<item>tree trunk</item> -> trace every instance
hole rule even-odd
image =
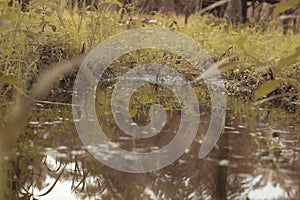
[[[241,23],[242,21],[242,0],[230,0],[228,3],[225,13],[225,17],[232,22],[233,25],[237,25]]]
[[[248,8],[247,4],[247,0],[242,0],[242,23],[245,23],[247,20],[247,8]]]

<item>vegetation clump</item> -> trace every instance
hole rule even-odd
[[[188,35],[198,42],[216,62],[224,77],[229,95],[239,96],[245,99],[257,100],[261,103],[267,100],[276,104],[281,104],[294,107],[299,105],[299,48],[298,43],[300,36],[291,32],[283,35],[277,27],[276,22],[267,23],[263,21],[253,26],[246,24],[234,27],[229,22],[223,21],[210,15],[205,15],[201,17],[192,16],[188,24],[184,26],[184,20],[181,16],[165,17],[158,12],[151,15],[138,15],[133,6],[128,14],[122,9],[118,12],[112,12],[108,5],[106,10],[97,11],[89,8],[78,10],[71,8],[62,1],[32,1],[27,12],[22,12],[17,3],[10,7],[1,3],[0,22],[1,45],[0,54],[1,58],[0,69],[1,94],[2,108],[13,95],[18,96],[26,94],[35,81],[36,75],[51,68],[51,64],[85,54],[108,37],[128,29],[152,26],[166,28],[170,28]],[[72,82],[76,73],[66,77],[62,77],[53,89],[55,94],[50,95],[52,101],[70,101],[70,97],[56,98],[59,91],[72,91]],[[178,62],[174,56],[166,53],[160,57],[161,61],[168,57],[172,67],[184,69],[186,75],[189,76],[195,72],[183,62]],[[118,61],[126,68],[142,64],[138,54],[134,53]],[[160,60],[154,56],[145,58],[149,62]],[[114,71],[122,71],[117,65],[110,68]],[[156,23],[148,23],[150,18]],[[63,96],[68,94],[64,92]]]

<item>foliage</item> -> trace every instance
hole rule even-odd
[[[275,4],[274,15],[277,15],[286,11],[293,8],[298,7],[300,6],[300,1],[298,0],[287,0],[289,1],[285,1]]]
[[[228,22],[206,15],[201,18],[193,17],[185,27],[183,18],[174,16],[164,17],[158,13],[150,16],[140,16],[132,17],[132,13],[112,12],[108,9],[97,11],[90,7],[80,9],[76,8],[72,9],[64,1],[54,0],[33,0],[28,12],[23,13],[17,3],[10,7],[5,4],[0,4],[0,107],[2,115],[0,120],[1,128],[6,124],[11,113],[13,105],[23,105],[22,102],[26,101],[45,104],[43,101],[38,101],[54,82],[54,79],[67,80],[63,75],[64,70],[58,67],[54,70],[51,64],[76,57],[87,53],[99,43],[108,37],[127,29],[151,26],[167,28],[176,23],[176,30],[188,35],[198,42],[211,56],[215,61],[225,80],[228,94],[254,100],[260,103],[271,101],[277,106],[275,99],[289,98],[284,107],[292,103],[299,104],[300,84],[300,63],[299,59],[300,48],[298,43],[300,36],[289,32],[287,35],[282,35],[275,22],[268,23],[262,20],[254,26],[242,25],[238,27],[234,27]],[[181,73],[189,80],[194,81],[193,85],[200,104],[208,108],[210,100],[204,83],[197,79],[201,75],[185,61],[169,52],[163,52],[156,50],[132,51],[111,65],[107,72],[107,79],[122,74],[132,68],[142,64],[154,62],[172,66]],[[179,110],[178,101],[166,88],[151,85],[140,89],[146,91],[143,96],[135,94],[131,99],[130,112],[132,118],[143,122],[147,119],[149,107],[155,103],[161,103],[170,111]],[[110,119],[111,113],[105,112],[109,110],[111,90],[115,82],[111,82],[103,91],[100,85],[97,95],[98,111],[102,118]],[[275,13],[280,13],[294,5],[298,5],[295,0],[291,0],[289,4],[277,4]],[[71,83],[68,88],[57,82],[52,91],[59,93],[63,90],[72,90]],[[108,137],[112,137],[113,129],[113,122],[107,119],[106,123]],[[37,76],[43,72],[47,71],[51,81],[45,81],[45,76],[36,80]],[[142,18],[152,18],[156,23],[151,24]],[[26,161],[20,161],[19,166],[23,169],[26,165]],[[83,177],[82,181],[74,185],[75,189],[85,182]],[[31,87],[36,89],[36,93],[29,93]],[[19,142],[17,147],[22,148],[26,145]],[[29,109],[22,116],[25,121]],[[213,76],[214,72],[209,71],[206,75]],[[35,87],[36,82],[46,84]],[[55,97],[50,101],[60,101]],[[82,176],[85,177],[88,172],[83,172]],[[0,137],[6,136],[1,132]],[[22,129],[18,131],[22,134]]]
[[[124,30],[146,26],[168,27],[175,22],[177,26],[176,30],[185,33],[197,41],[213,58],[226,79],[228,92],[233,95],[238,95],[252,99],[258,100],[278,89],[281,96],[285,92],[289,95],[294,97],[299,91],[298,75],[299,71],[299,49],[296,44],[300,36],[292,34],[282,35],[276,27],[276,22],[267,23],[262,21],[252,27],[242,26],[235,28],[225,21],[206,15],[201,18],[192,17],[189,24],[184,27],[182,17],[165,18],[158,13],[152,16],[143,16],[147,18],[152,18],[157,23],[149,24],[140,16],[132,17],[132,13],[121,14],[122,9],[118,12],[111,12],[109,6],[104,10],[98,11],[90,7],[79,9],[68,6],[65,1],[56,0],[46,1],[32,0],[28,12],[22,13],[17,3],[10,7],[5,4],[0,4],[0,32],[1,36],[0,43],[0,72],[1,76],[0,81],[2,100],[2,105],[6,105],[8,99],[12,102],[17,102],[9,97],[15,96],[19,100],[23,95],[28,93],[28,89],[34,84],[36,75],[43,71],[48,71],[51,64],[83,54],[94,48],[99,43],[108,37]],[[170,63],[176,68],[192,79],[197,79],[197,74],[183,62],[177,62],[177,57],[167,53],[159,59],[154,56],[145,58],[147,62],[152,62],[152,58],[158,59],[160,63]],[[142,64],[136,51],[131,58],[125,58],[121,63],[125,65],[129,63],[136,65]],[[108,3],[120,5],[117,1],[104,1]],[[295,0],[290,0],[289,4],[296,5]],[[282,90],[282,87],[291,87],[291,90]],[[213,75],[214,72],[207,72],[207,75]],[[60,81],[67,80],[61,76]],[[62,86],[58,83],[56,89]],[[169,61],[162,61],[169,57]],[[63,88],[69,90],[72,88]]]

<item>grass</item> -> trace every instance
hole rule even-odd
[[[174,29],[188,35],[200,44],[216,62],[226,82],[228,94],[255,101],[259,104],[272,102],[289,108],[288,103],[294,102],[292,110],[299,105],[299,54],[298,43],[300,35],[289,32],[283,35],[276,22],[267,22],[263,20],[256,24],[243,24],[237,27],[224,20],[208,15],[200,17],[194,16],[190,17],[188,25],[184,25],[184,17],[172,15],[166,17],[158,13],[151,15],[139,15],[133,8],[131,13],[126,13],[121,16],[121,12],[111,12],[110,10],[94,11],[90,8],[81,10],[69,8],[63,1],[33,1],[32,6],[28,12],[21,12],[18,3],[9,8],[3,1],[0,6],[0,109],[4,114],[1,120],[2,125],[11,111],[11,106],[22,101],[38,81],[38,75],[51,69],[51,65],[60,61],[73,58],[87,53],[104,40],[109,37],[128,29],[153,26],[157,27]],[[164,64],[169,64],[190,79],[195,79],[200,75],[195,72],[190,65],[169,52],[144,50],[133,52],[122,57],[110,67],[111,71],[120,75],[126,72],[131,67],[153,62]],[[73,73],[69,77],[59,76],[59,80],[53,86],[54,93],[59,93],[63,90],[72,90],[72,81],[77,74]],[[143,19],[151,19],[156,20],[157,24],[143,24]],[[195,84],[195,90],[199,90],[199,100],[206,93]],[[56,94],[52,94],[49,99],[57,102]],[[174,21],[178,22],[176,26],[169,27]],[[286,99],[286,103],[277,100]],[[60,101],[70,101],[63,98]]]
[[[26,93],[31,86],[35,77],[38,73],[49,69],[50,64],[58,62],[64,59],[69,59],[89,51],[102,41],[110,36],[128,29],[142,27],[142,19],[151,17],[159,22],[156,26],[166,28],[174,21],[178,22],[176,30],[188,35],[198,42],[209,54],[215,61],[224,60],[227,64],[233,62],[232,66],[227,65],[224,70],[219,66],[225,77],[232,84],[247,79],[246,85],[252,92],[249,96],[264,82],[268,80],[266,71],[276,65],[280,59],[290,56],[296,49],[300,36],[290,32],[286,35],[282,35],[275,22],[269,23],[262,21],[257,24],[249,26],[249,24],[234,27],[229,23],[208,15],[201,18],[195,16],[190,18],[188,25],[184,26],[184,21],[181,16],[165,17],[159,14],[152,16],[138,16],[134,20],[131,14],[126,15],[121,19],[120,13],[113,13],[107,10],[102,12],[86,11],[76,11],[69,9],[65,4],[55,4],[51,1],[33,1],[33,8],[26,13],[21,12],[16,4],[11,8],[1,3],[0,31],[1,37],[1,61],[0,65],[2,98],[6,99],[8,91],[16,87],[20,89]],[[275,77],[283,80],[283,82],[288,82],[286,78],[290,78],[297,83],[299,64],[292,64],[299,61],[297,57],[286,65],[283,71],[288,71],[289,73],[281,72]],[[279,86],[285,84],[281,82]],[[14,93],[19,93],[15,89]],[[232,89],[231,93],[236,93]]]
[[[96,12],[89,8],[81,10],[69,8],[63,1],[56,1],[33,1],[32,6],[28,12],[21,12],[18,3],[9,8],[6,3],[0,3],[0,109],[4,114],[1,120],[2,126],[11,112],[11,106],[23,101],[39,80],[38,75],[51,69],[52,64],[88,53],[92,49],[107,38],[128,29],[153,26],[157,27],[174,29],[188,35],[200,44],[216,62],[226,82],[228,94],[255,101],[259,104],[271,102],[276,105],[280,104],[292,111],[299,105],[299,54],[298,43],[300,36],[290,31],[284,36],[275,21],[270,23],[263,20],[256,24],[243,24],[237,27],[224,20],[208,15],[200,17],[194,16],[190,17],[188,25],[184,25],[184,17],[172,15],[166,17],[158,13],[151,15],[140,15],[133,8],[131,13],[112,12],[108,9]],[[169,52],[153,50],[140,50],[123,56],[110,67],[110,75],[115,74],[122,75],[132,67],[151,62],[170,65],[182,73],[190,80],[197,79],[200,75],[186,62]],[[68,97],[56,98],[61,91],[72,90],[72,82],[76,74],[74,73],[68,76],[59,75],[59,80],[55,82],[53,87],[46,99],[52,101],[71,101]],[[199,103],[209,100],[204,89],[195,84],[194,88],[199,98]],[[156,24],[143,24],[143,19],[151,19],[156,20]],[[176,26],[169,27],[173,21],[177,21]],[[170,110],[175,106],[169,105]],[[282,99],[287,100],[284,104]]]

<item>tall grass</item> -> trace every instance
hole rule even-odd
[[[64,4],[65,1],[44,1],[33,1],[28,12],[21,12],[19,5],[15,3],[12,7],[8,7],[4,2],[0,4],[0,71],[1,105],[0,150],[0,165],[1,169],[0,178],[0,199],[14,199],[10,181],[14,173],[10,167],[10,162],[15,157],[13,150],[21,134],[23,134],[24,128],[31,105],[36,101],[42,99],[44,94],[50,89],[54,82],[68,72],[73,71],[79,66],[82,60],[82,56],[100,42],[117,31],[121,27],[115,23],[118,19],[119,15],[113,14],[109,11],[95,12],[84,10],[78,11],[71,9]],[[67,62],[62,62],[65,60],[71,60]]]

